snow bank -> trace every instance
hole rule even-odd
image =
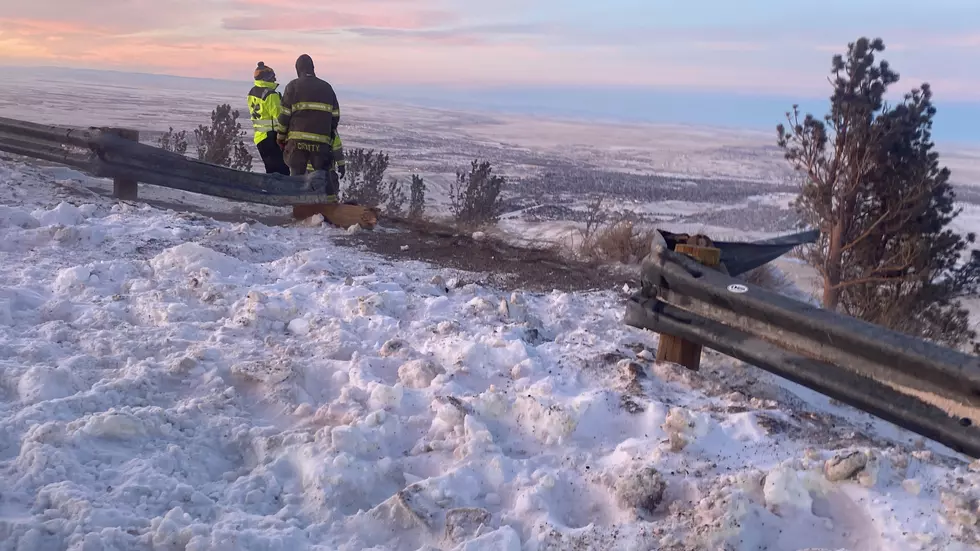
[[[744,396],[710,373],[725,372],[742,388],[761,393],[767,388],[735,362],[708,353],[702,374],[651,362],[656,336],[621,323],[622,297],[609,293],[587,294],[506,292],[471,284],[446,286],[445,280],[468,275],[400,267],[329,243],[340,231],[302,225],[290,228],[224,224],[200,217],[125,205],[71,203],[31,169],[0,165],[0,223],[5,233],[0,260],[0,550],[360,549],[502,551],[558,549],[847,549],[855,550],[976,549],[980,476],[957,458],[885,440],[781,393],[776,399]],[[69,240],[54,235],[65,228],[78,232]]]

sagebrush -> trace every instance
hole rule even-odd
[[[424,215],[425,207],[425,199],[426,187],[423,178],[418,175],[412,175],[412,179],[410,189],[410,197],[409,216],[413,218],[420,218]]]
[[[253,157],[244,141],[247,136],[239,120],[239,110],[233,110],[229,104],[218,105],[212,112],[210,126],[200,125],[194,131],[196,142],[198,160],[214,164],[229,167],[236,170],[251,171],[252,167]]]
[[[347,165],[345,178],[347,185],[343,192],[343,201],[369,207],[383,207],[388,215],[398,216],[403,213],[407,199],[406,195],[402,189],[402,184],[396,178],[385,182],[385,173],[389,166],[389,156],[386,152],[356,148],[346,153]]]
[[[610,223],[597,222],[586,231],[582,233],[582,238],[576,249],[578,256],[585,260],[593,262],[633,264],[639,263],[651,252],[655,229],[640,224],[628,216],[623,216]]]
[[[188,148],[187,131],[183,130],[175,132],[174,127],[169,127],[169,130],[159,138],[158,143],[159,147],[167,151],[173,152],[182,155],[186,154]]]
[[[505,177],[493,174],[492,164],[488,161],[473,160],[469,172],[458,170],[455,182],[451,183],[449,193],[451,211],[457,223],[465,225],[480,225],[498,222],[502,210],[503,203],[501,193],[506,182]]]
[[[403,213],[407,199],[408,199],[402,188],[400,181],[393,178],[388,181],[386,186],[385,201],[385,212],[392,216],[401,216]]]

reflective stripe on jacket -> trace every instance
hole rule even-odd
[[[278,133],[280,129],[279,118],[281,111],[281,96],[276,90],[278,83],[256,80],[247,97],[250,116],[252,123],[254,135],[253,139],[255,144],[262,142],[272,133]]]
[[[336,139],[337,128],[340,116],[340,110],[336,95],[331,85],[311,74],[306,74],[288,83],[283,93],[279,118],[280,127],[278,131],[280,140],[303,141],[330,145],[333,149]]]
[[[338,132],[335,136],[331,150],[332,158],[332,162],[330,166],[330,170],[335,170],[340,166],[345,166],[346,162],[341,138]],[[311,172],[314,170],[312,163],[307,163],[307,170]]]

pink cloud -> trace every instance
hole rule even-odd
[[[473,23],[453,8],[452,0],[274,0],[103,0],[111,9],[92,10],[81,2],[50,0],[14,4],[0,19],[0,51],[8,64],[46,63],[249,80],[255,62],[262,59],[288,79],[297,54],[310,52],[325,77],[350,85],[446,84],[493,85],[665,86],[768,93],[824,94],[830,54],[846,51],[847,38],[825,50],[820,47],[839,40],[825,35],[779,32],[767,36],[729,30],[714,33],[683,31],[651,33],[648,29],[577,29],[496,21]],[[886,56],[903,75],[925,76],[945,98],[980,98],[980,84],[974,71],[956,74],[940,63],[944,52],[954,48],[967,57],[980,41],[976,33],[894,32]],[[911,57],[898,44],[917,44]],[[934,52],[939,62],[923,65]]]
[[[78,22],[41,19],[15,18],[0,18],[0,34],[12,34],[27,37],[81,34],[89,33],[99,35],[109,34],[107,29]]]
[[[352,27],[371,27],[395,29],[418,29],[454,23],[460,20],[459,13],[441,0],[392,1],[388,0],[334,0],[328,3],[317,0],[233,0],[231,5],[237,14],[222,18],[223,28],[234,30],[251,30],[329,31]]]
[[[395,29],[416,29],[448,23],[457,20],[456,16],[448,12],[430,11],[419,11],[395,13],[385,12],[352,13],[329,10],[316,10],[305,14],[301,17],[292,13],[281,13],[227,17],[222,20],[222,27],[231,30],[288,30],[296,32],[338,30],[351,27],[373,27]]]

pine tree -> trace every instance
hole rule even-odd
[[[791,165],[804,179],[795,205],[804,224],[822,230],[820,240],[805,253],[824,281],[823,307],[951,346],[973,345],[976,351],[976,336],[960,300],[980,291],[980,251],[970,250],[976,235],[958,235],[948,226],[959,215],[948,169],[941,166],[931,138],[935,109],[928,83],[910,92],[895,106],[887,105],[884,98],[888,88],[900,79],[886,61],[876,62],[875,53],[884,51],[883,40],[862,38],[849,45],[847,56],[835,55],[832,63],[833,87],[830,112],[821,120],[809,114],[802,117],[797,105],[787,116],[789,127],[777,125],[778,143]]]

